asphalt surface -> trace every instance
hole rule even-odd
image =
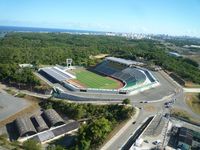
[[[132,147],[132,142],[133,144],[142,133],[144,130],[149,124],[154,117],[152,117],[154,116],[150,117],[145,121],[146,122],[142,124],[139,129],[135,132],[133,136],[129,138],[129,140],[125,143],[127,144],[123,145],[122,150],[125,150],[130,149],[131,145]]]
[[[152,116],[158,114],[163,114],[168,112],[169,110],[165,108],[164,103],[168,101],[169,101],[175,97],[179,100],[176,101],[182,101],[182,95],[183,93],[179,89],[180,87],[170,78],[162,71],[160,72],[154,72],[154,74],[159,81],[160,82],[160,86],[141,93],[136,95],[132,96],[131,101],[132,105],[137,107],[141,109],[135,124],[130,125],[123,133],[116,138],[116,140],[109,144],[111,145],[105,149],[107,150],[111,150],[115,149],[116,150],[121,149],[138,129],[138,127],[142,125],[144,121],[147,117]],[[145,100],[149,101],[147,102],[149,103],[140,103],[140,102]],[[168,97],[164,100],[163,97]],[[151,108],[153,109],[147,109],[149,108],[147,107]],[[155,99],[156,100],[158,101],[156,103]]]
[[[130,98],[132,102],[145,101],[154,101],[162,99],[165,96],[167,96],[175,93],[176,85],[175,85],[169,81],[167,80],[166,79],[166,74],[163,71],[159,72],[152,72],[153,74],[158,80],[160,84],[161,85],[154,88],[150,89],[135,95],[131,96]]]
[[[3,92],[0,92],[0,121],[1,121],[15,114],[25,108],[29,106],[30,104],[29,102],[21,98],[18,98]]]

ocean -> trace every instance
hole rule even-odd
[[[106,32],[97,31],[93,31],[81,30],[65,29],[51,28],[47,28],[31,27],[26,27],[10,26],[0,26],[0,32],[44,32],[53,33],[51,32],[56,33],[67,33],[82,34],[86,33],[89,34],[93,34],[104,35],[105,33]]]

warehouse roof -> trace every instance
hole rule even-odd
[[[61,81],[68,80],[76,77],[64,71],[57,67],[45,67],[47,68],[42,68],[38,71],[40,72],[43,71],[44,72],[53,78],[60,82]]]
[[[43,112],[43,116],[46,122],[48,123],[49,127],[56,126],[63,124],[64,124],[64,121],[57,112],[53,109],[48,109]]]
[[[107,60],[119,63],[124,64],[129,66],[130,65],[142,65],[143,63],[130,60],[120,58],[112,57],[106,57],[106,61]]]
[[[43,119],[42,116],[38,115],[34,115],[36,116],[32,116],[31,119],[37,131],[40,132],[46,130],[48,130],[49,129],[47,125]]]
[[[36,134],[36,130],[33,125],[31,121],[28,117],[20,117],[16,119],[15,122],[15,123],[17,127],[17,129],[21,138],[22,137],[24,136]]]

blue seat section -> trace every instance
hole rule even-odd
[[[111,76],[109,75],[111,75],[119,71],[121,71],[117,68],[113,67],[109,61],[104,61],[95,67],[95,71],[96,71],[103,74]]]
[[[135,68],[134,68],[129,67],[119,72],[112,75],[112,77],[114,77],[124,81],[127,84],[126,87],[135,86],[133,85],[139,84],[145,81],[146,80],[146,76],[142,72]]]
[[[146,79],[146,77],[144,73],[135,68],[126,66],[127,65],[120,64],[115,62],[107,61],[103,61],[103,62],[95,67],[95,71],[96,71],[103,74],[107,75],[120,80],[126,83],[126,87],[135,86],[133,85],[139,84],[145,81]]]
[[[155,80],[149,72],[150,71],[145,71],[145,73],[150,81],[153,82],[155,82]]]

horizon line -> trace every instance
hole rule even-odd
[[[185,37],[196,38],[200,38],[200,36],[184,35],[173,35],[165,33],[144,33],[130,32],[126,32],[114,31],[110,31],[94,30],[81,29],[73,28],[64,28],[60,27],[62,28],[56,27],[47,27],[31,26],[26,26],[10,25],[0,25],[0,27],[9,27],[24,28],[28,28],[43,29],[49,29],[64,30],[79,31],[93,32],[93,33],[97,32],[102,33],[122,33],[120,34],[127,33],[137,34],[150,35],[160,35],[174,37]],[[49,33],[54,33],[50,31],[49,31]],[[17,31],[20,32],[25,32],[23,31]],[[65,32],[61,32],[59,33],[63,33]]]

